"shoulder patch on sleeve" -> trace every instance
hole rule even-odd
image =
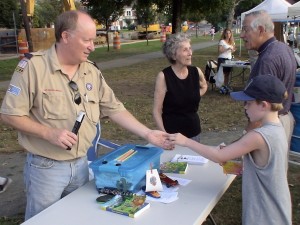
[[[15,70],[15,72],[22,74],[24,70],[24,69],[27,65],[28,64],[28,60],[27,59],[24,59],[20,60],[20,61],[17,66]]]
[[[24,70],[24,69],[27,65],[29,60],[31,60],[32,57],[36,56],[40,56],[44,55],[44,52],[40,51],[38,52],[24,53],[24,57],[25,56],[22,60],[21,59],[17,66],[15,70],[15,72],[22,74]]]
[[[21,92],[21,88],[14,85],[10,84],[7,91],[8,93],[18,96],[20,93]]]

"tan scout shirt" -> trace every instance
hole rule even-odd
[[[73,81],[77,83],[82,101],[78,106],[74,101],[75,92],[68,85],[69,81],[66,75],[62,73],[60,64],[58,61],[55,49],[55,44],[51,48],[45,51],[33,53],[34,56],[30,59],[24,59],[20,61],[14,73],[7,92],[2,104],[0,113],[19,116],[28,116],[32,119],[46,126],[71,130],[80,111],[84,111],[86,115],[80,128],[78,134],[78,143],[69,151],[54,145],[45,140],[19,132],[19,143],[27,150],[32,153],[56,160],[69,160],[84,156],[91,145],[96,133],[96,125],[102,116],[109,116],[115,113],[126,110],[122,103],[116,98],[112,90],[106,83],[101,73],[90,61],[81,63],[76,75],[73,77]]]

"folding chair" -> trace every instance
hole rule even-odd
[[[111,149],[115,149],[121,145],[119,145],[104,139],[100,138],[101,134],[101,127],[99,122],[96,126],[97,132],[95,137],[92,143],[92,146],[88,149],[87,154],[88,163],[90,164],[90,163],[98,158],[98,152],[99,146],[103,146],[106,148]],[[94,177],[93,171],[89,168],[89,180],[92,180]]]
[[[215,76],[217,73],[217,61],[215,60],[210,59],[209,61],[208,59],[205,69],[205,77],[207,82],[209,82],[212,86],[212,90],[214,89],[215,85]]]
[[[94,161],[97,157],[98,145],[99,139],[100,141],[101,131],[101,127],[99,122],[96,126],[97,132],[95,137],[92,143],[92,146],[88,149],[87,154],[88,161]]]
[[[96,125],[97,131],[96,135],[92,143],[93,145],[88,149],[87,154],[88,161],[93,161],[97,159],[98,157],[98,150],[100,146],[102,146],[109,149],[115,149],[119,147],[120,145],[104,139],[99,137],[101,136],[101,127],[99,123]]]

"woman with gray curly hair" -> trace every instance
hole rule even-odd
[[[162,48],[164,54],[170,63],[171,65],[167,67],[158,73],[155,86],[154,99],[153,116],[157,126],[161,130],[170,133],[175,133],[179,132],[199,142],[201,130],[200,121],[198,110],[201,98],[207,90],[207,84],[203,72],[198,67],[192,66],[192,54],[191,41],[188,35],[183,33],[178,33],[172,35],[167,39]]]

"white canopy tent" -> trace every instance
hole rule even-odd
[[[300,2],[298,2],[292,5],[293,6],[288,7],[288,17],[295,18],[300,17]]]
[[[265,0],[260,4],[250,10],[245,12],[241,14],[241,21],[243,21],[246,14],[247,14],[254,11],[264,10],[268,12],[274,22],[285,21],[287,21],[288,9],[291,5],[292,6],[291,4],[284,0]]]

